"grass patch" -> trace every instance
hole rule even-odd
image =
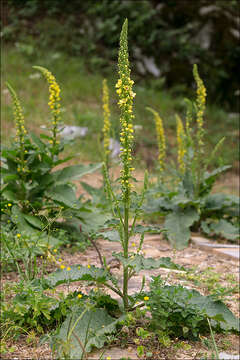
[[[54,73],[61,88],[63,109],[62,116],[64,123],[70,125],[86,126],[90,129],[86,137],[77,139],[72,146],[67,149],[68,153],[78,154],[78,160],[100,161],[101,148],[101,131],[103,122],[102,109],[102,81],[104,76],[98,72],[88,72],[83,64],[83,60],[75,57],[71,57],[58,52],[38,53],[29,56],[15,47],[6,47],[3,55],[1,96],[2,100],[2,134],[4,143],[10,140],[9,135],[14,135],[14,127],[10,97],[5,85],[6,80],[12,85],[19,95],[23,105],[26,124],[29,129],[38,133],[43,130],[39,127],[46,123],[50,116],[47,104],[48,100],[48,90],[45,82],[32,67],[37,64],[46,67]],[[167,92],[159,83],[159,79],[137,81],[135,78],[134,90],[137,94],[134,108],[135,116],[135,125],[141,125],[143,129],[138,131],[135,147],[135,154],[138,161],[138,167],[152,167],[157,157],[157,146],[155,130],[155,126],[151,116],[146,110],[147,105],[154,108],[161,114],[168,139],[168,157],[174,158],[176,154],[176,139],[175,112],[182,116],[185,111],[183,99],[179,91],[172,90]],[[206,144],[207,148],[211,149],[221,137],[226,136],[225,144],[220,151],[216,161],[221,158],[223,162],[233,165],[233,169],[237,172],[238,160],[238,153],[236,149],[238,130],[237,115],[230,115],[213,104],[208,106],[205,119],[205,127],[207,131]],[[119,112],[117,108],[117,97],[115,91],[116,75],[112,76],[106,75],[109,85],[112,128],[116,138],[119,138]]]

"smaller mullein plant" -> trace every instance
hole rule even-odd
[[[206,106],[206,89],[202,80],[199,75],[196,64],[193,69],[193,75],[197,86],[196,93],[196,101],[192,103],[189,99],[185,99],[187,107],[185,123],[182,121],[179,115],[176,115],[177,141],[177,171],[169,166],[167,167],[160,163],[159,171],[160,175],[158,183],[149,193],[149,201],[145,208],[146,213],[160,213],[166,215],[164,226],[167,230],[166,234],[171,243],[178,248],[186,246],[191,234],[189,229],[201,230],[208,234],[217,234],[231,240],[237,239],[238,230],[235,225],[238,214],[237,208],[239,201],[237,197],[220,194],[209,195],[218,175],[229,168],[231,166],[222,166],[210,172],[208,170],[209,165],[216,155],[217,151],[224,141],[224,138],[220,140],[211,153],[207,154],[205,149],[204,138],[205,133],[204,124],[204,114]],[[157,112],[151,110],[155,118],[159,152],[159,159],[163,160],[163,149],[165,150],[165,140],[163,136],[162,123]],[[154,193],[157,198],[153,201],[152,196]],[[170,177],[166,170],[170,171]]]
[[[61,217],[66,213],[68,217],[75,215],[71,213],[78,211],[77,215],[79,218],[79,209],[84,208],[83,203],[76,197],[73,185],[69,183],[72,179],[76,179],[101,167],[101,164],[91,165],[75,165],[67,167],[61,170],[53,170],[56,166],[65,162],[71,158],[60,159],[59,154],[64,150],[64,141],[60,141],[61,120],[60,115],[61,108],[60,101],[60,88],[55,78],[47,69],[38,66],[33,68],[35,68],[42,72],[49,84],[49,105],[51,113],[51,124],[49,129],[49,135],[41,134],[39,138],[35,133],[29,133],[26,129],[22,106],[18,97],[11,85],[6,84],[12,97],[14,110],[13,114],[15,122],[16,131],[15,140],[10,147],[2,147],[2,156],[1,171],[2,177],[1,200],[1,211],[4,215],[2,218],[3,223],[10,222],[14,228],[17,227],[19,231],[37,231],[49,228],[50,223],[55,222],[56,218]]]

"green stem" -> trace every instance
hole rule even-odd
[[[124,207],[124,250],[124,258],[128,260],[128,256],[129,236],[129,194],[128,189],[124,195],[124,199],[125,202]],[[128,282],[129,278],[128,267],[129,266],[124,267],[123,276],[123,295],[124,309],[127,310],[128,308]]]

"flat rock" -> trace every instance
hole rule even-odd
[[[226,257],[237,260],[239,261],[240,255],[240,249],[239,245],[226,244],[222,244],[216,243],[205,238],[197,236],[192,236],[191,239],[194,245],[201,249],[209,251],[214,253],[217,254],[222,257]]]

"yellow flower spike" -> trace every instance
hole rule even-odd
[[[104,123],[102,131],[103,131],[104,154],[105,162],[108,169],[109,163],[109,157],[110,149],[109,151],[110,139],[110,125],[111,127],[110,120],[109,97],[109,92],[108,88],[107,81],[105,78],[103,81],[103,94],[102,98],[103,106],[102,104],[103,111]]]
[[[163,122],[158,112],[149,107],[147,107],[147,111],[148,109],[154,116],[156,130],[158,146],[158,153],[159,151],[158,158],[160,169],[159,167],[160,176],[163,173],[165,165],[164,161],[166,156],[166,145],[165,134],[163,124]]]
[[[120,138],[121,146],[121,153],[120,155],[123,167],[123,171],[121,174],[121,178],[122,190],[124,201],[129,202],[131,190],[130,182],[131,172],[133,168],[131,166],[132,157],[131,157],[133,141],[134,136],[130,135],[133,131],[132,120],[135,117],[132,115],[133,99],[135,94],[132,90],[133,81],[130,78],[130,69],[128,57],[127,32],[127,28],[128,24],[126,19],[123,25],[120,38],[120,45],[118,61],[118,68],[119,78],[116,85],[117,91],[119,98],[118,104],[120,108],[121,112],[120,118],[121,128]]]
[[[80,300],[82,298],[82,294],[78,294],[77,296]]]
[[[197,113],[196,118],[198,130],[197,131],[197,136],[199,151],[202,152],[203,150],[203,138],[204,134],[203,123],[203,116],[205,111],[206,105],[206,89],[202,80],[199,75],[197,66],[198,65],[194,64],[193,69],[193,74],[195,81],[197,85],[197,92],[196,90],[197,96],[196,102],[197,104]]]
[[[60,267],[62,270],[65,269],[65,265],[61,265]]]
[[[185,141],[185,133],[183,125],[180,117],[176,114],[177,128],[177,134],[178,152],[178,163],[179,169],[181,173],[184,173],[185,169],[185,165],[184,158],[186,152]]]
[[[66,270],[69,271],[71,270],[71,267],[67,267]]]
[[[51,110],[52,118],[52,140],[49,140],[49,143],[53,145],[53,147],[55,147],[57,143],[57,135],[59,131],[58,127],[60,123],[61,119],[60,114],[60,88],[55,78],[51,72],[45,68],[40,66],[33,66],[33,68],[38,70],[43,74],[47,81],[49,85],[49,100],[48,104]]]
[[[144,298],[145,301],[148,301],[149,299],[148,295],[147,297],[146,295]]]

